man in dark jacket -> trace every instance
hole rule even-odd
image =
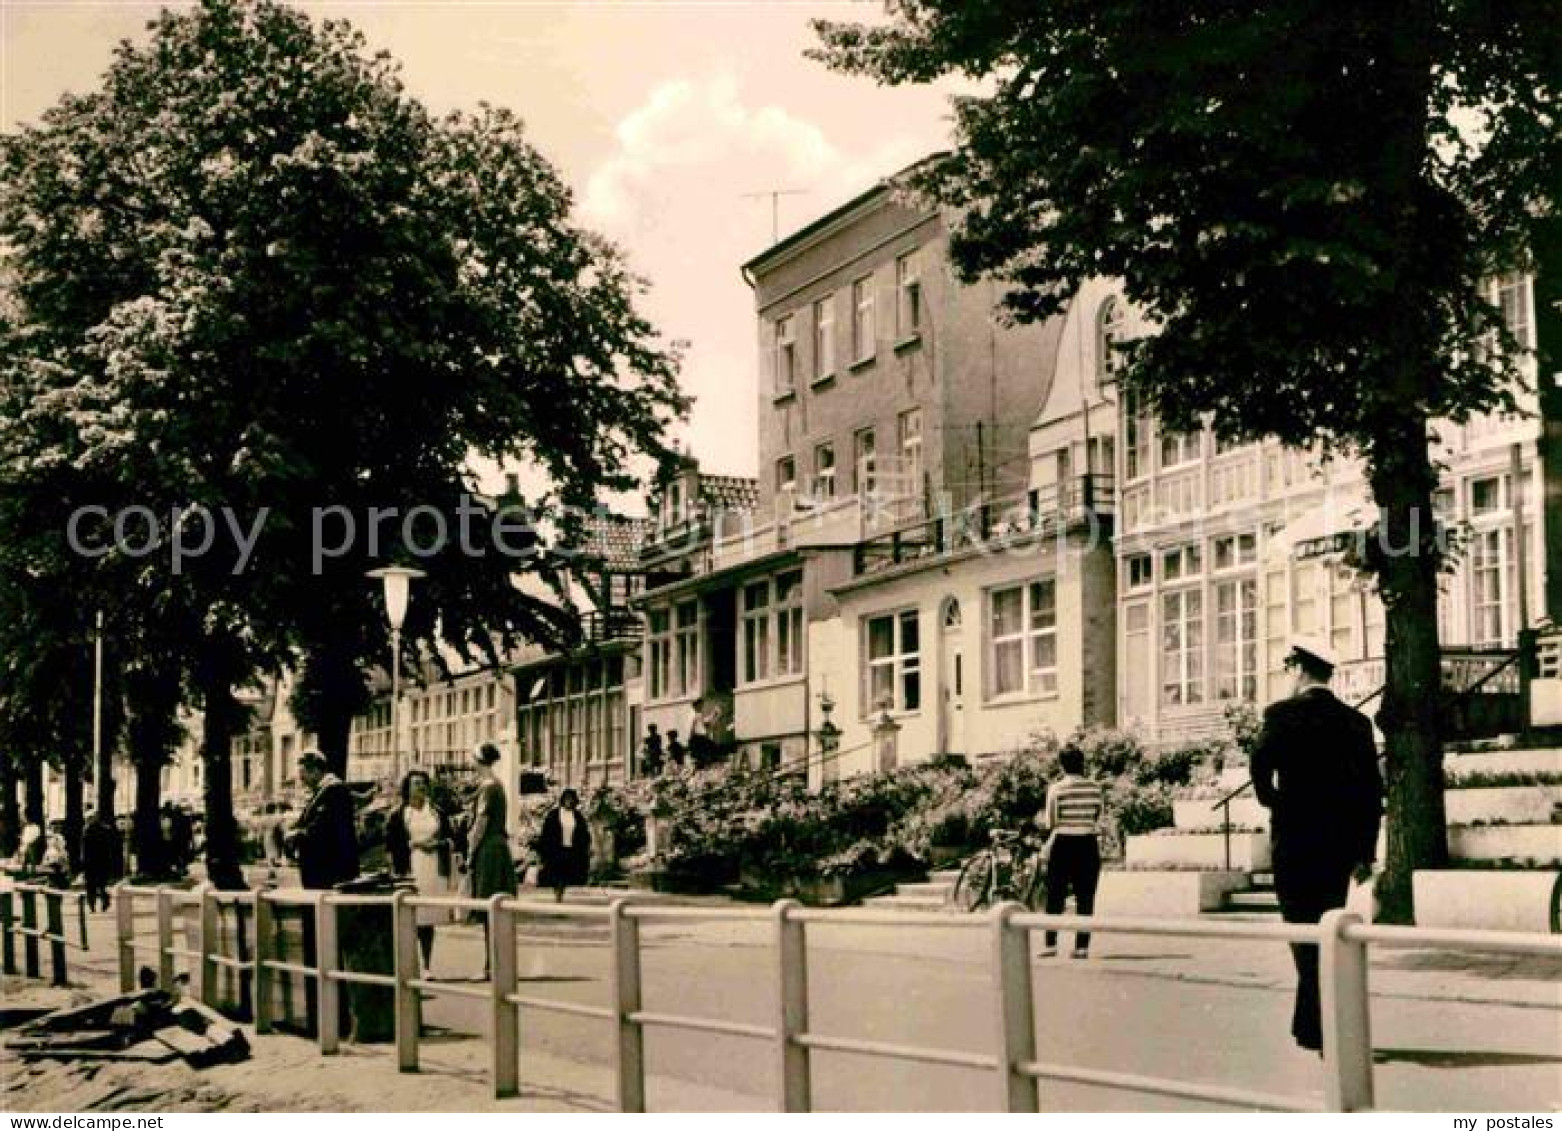
[[[1284,663],[1296,679],[1294,695],[1268,707],[1251,766],[1256,798],[1271,811],[1274,881],[1283,916],[1287,922],[1317,923],[1325,912],[1345,905],[1351,880],[1370,878],[1381,817],[1383,789],[1371,723],[1364,715],[1339,701],[1328,688],[1335,664],[1329,648],[1320,641],[1298,637]],[[1298,979],[1291,1031],[1299,1047],[1322,1053],[1317,946],[1292,944]]]
[[[98,814],[87,825],[83,834],[83,876],[85,888],[85,899],[88,910],[97,910],[100,902],[102,910],[108,910],[110,906],[109,886],[122,874],[122,858],[119,835],[112,822]]]
[[[307,751],[299,757],[300,778],[313,793],[289,834],[288,842],[298,862],[301,884],[305,889],[328,889],[359,876],[359,862],[352,795],[343,782],[328,771],[325,757],[317,751]]]

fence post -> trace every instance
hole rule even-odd
[[[210,1008],[217,999],[217,974],[218,964],[212,960],[217,946],[219,908],[215,898],[215,890],[210,886],[204,886],[201,891],[198,908],[199,974],[198,1000]]]
[[[265,889],[256,889],[254,893],[253,925],[254,935],[252,989],[252,1016],[256,1033],[269,1033],[272,1029],[273,972],[268,964],[274,957],[275,928],[272,905],[265,897]]]
[[[402,1072],[416,1072],[419,1066],[420,1006],[420,991],[410,984],[420,978],[420,967],[416,917],[417,909],[407,902],[411,894],[406,888],[396,890],[392,900],[394,966],[396,979],[394,1017],[398,1069]]]
[[[173,891],[160,885],[156,890],[158,986],[164,990],[172,990],[174,986],[173,926],[174,912]]]
[[[21,891],[24,962],[24,972],[26,977],[36,979],[40,977],[39,949],[36,932],[38,925],[36,898],[36,890],[28,888]]]
[[[490,897],[488,906],[491,985],[493,1009],[493,1079],[496,1098],[512,1097],[519,1093],[519,1006],[509,999],[517,993],[516,912],[507,902],[512,898],[499,892]]]
[[[134,898],[129,892],[129,885],[122,882],[114,887],[114,904],[116,920],[116,935],[120,989],[122,993],[129,993],[136,989],[136,978],[134,944]]]
[[[0,892],[0,937],[0,952],[4,952],[0,959],[0,967],[6,975],[13,975],[17,973],[15,945],[15,914],[12,891]]]
[[[1357,914],[1337,908],[1326,913],[1321,922],[1320,982],[1324,1042],[1326,1110],[1341,1112],[1369,1110],[1374,1106],[1372,1044],[1371,1038],[1366,943],[1347,939],[1346,930],[1363,922]]]
[[[796,1039],[807,1032],[809,1008],[805,924],[790,918],[790,913],[802,905],[796,900],[784,898],[772,906],[778,965],[778,989],[776,1023],[776,1041],[780,1110],[787,1113],[811,1111],[811,1075],[809,1050]]]
[[[318,1038],[322,1054],[329,1055],[337,1054],[339,1047],[340,1009],[342,984],[331,976],[339,967],[339,951],[337,935],[337,917],[328,893],[321,892],[315,900],[317,988],[318,1015],[317,1020]]]
[[[66,951],[63,903],[65,896],[65,891],[46,891],[44,895],[52,974],[52,984],[56,986],[64,986],[68,984],[66,965]]]
[[[621,1112],[645,1113],[644,1036],[642,1026],[631,1017],[642,1009],[641,968],[639,946],[639,922],[626,914],[630,901],[618,898],[609,906],[612,954],[612,990],[616,1019],[615,1067],[618,1107]]]
[[[994,1013],[997,1025],[998,1085],[1002,1112],[1039,1112],[1038,1082],[1035,1077],[1019,1072],[1018,1065],[1035,1060],[1034,1013],[1028,930],[1013,927],[1010,922],[1013,916],[1026,910],[1020,903],[1007,901],[993,908],[990,919],[992,929]]]

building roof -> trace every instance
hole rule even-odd
[[[705,503],[714,511],[747,511],[756,509],[758,504],[758,482],[756,478],[705,474],[699,475],[698,498]]]
[[[610,570],[633,570],[638,568],[642,549],[650,529],[649,520],[610,514],[600,514],[589,517],[583,525],[579,553],[582,558],[595,562]]]
[[[871,199],[887,192],[908,174],[947,155],[946,151],[935,151],[913,162],[902,169],[881,179],[873,185],[836,208],[828,212],[754,256],[742,265],[742,271],[747,275],[773,259],[792,249]]]

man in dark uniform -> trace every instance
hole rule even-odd
[[[355,809],[351,793],[343,782],[328,771],[325,757],[317,751],[308,751],[299,756],[299,776],[312,793],[287,840],[298,861],[301,885],[307,889],[328,889],[359,876],[359,861],[355,825]]]
[[[1383,789],[1371,724],[1365,715],[1340,702],[1328,687],[1335,665],[1329,648],[1318,640],[1294,639],[1285,663],[1296,679],[1294,695],[1268,706],[1251,767],[1256,797],[1271,813],[1274,883],[1285,921],[1316,924],[1325,912],[1345,905],[1352,877],[1362,882],[1371,876],[1381,815]],[[1292,1024],[1293,1036],[1300,1047],[1322,1053],[1317,946],[1292,944],[1298,978]]]

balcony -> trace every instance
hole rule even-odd
[[[581,639],[584,644],[600,644],[612,641],[638,639],[642,634],[642,623],[639,614],[631,609],[615,607],[588,611],[581,616]]]
[[[775,517],[762,525],[748,527],[715,539],[711,549],[711,570],[721,570],[785,550],[814,546],[851,545],[860,539],[865,515],[873,509],[876,500],[852,496],[836,499],[812,499],[788,494],[778,497]]]
[[[1517,650],[1452,647],[1441,650],[1441,695],[1444,738],[1459,740],[1485,737],[1522,730],[1527,725],[1528,705],[1520,655]],[[1372,715],[1379,709],[1386,676],[1386,660],[1381,657],[1342,662],[1336,669],[1333,687],[1339,699]]]
[[[865,537],[854,549],[854,571],[859,577],[929,559],[946,557],[968,551],[995,550],[1030,539],[1084,527],[1103,538],[1110,538],[1114,503],[1114,478],[1108,474],[1086,474],[1013,497],[974,505],[963,510],[901,524]]]

